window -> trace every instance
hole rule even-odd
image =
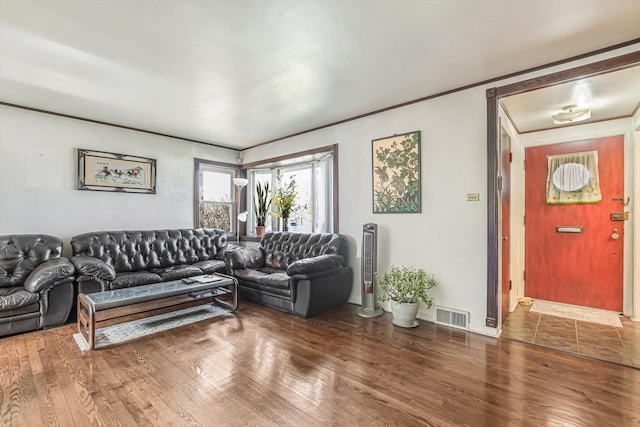
[[[247,170],[250,183],[247,193],[248,206],[253,206],[253,201],[255,197],[255,187],[258,182],[268,182],[272,191],[277,188],[279,181],[283,186],[295,179],[297,187],[297,196],[295,200],[295,208],[289,218],[288,231],[301,232],[334,232],[333,193],[333,174],[334,158],[333,151],[324,151],[310,155],[302,155],[287,159],[281,162],[274,162],[265,167]],[[267,221],[267,230],[280,230],[279,219],[271,214],[271,219]],[[247,230],[251,233],[256,227],[255,213],[250,208]]]
[[[337,144],[271,159],[245,165],[247,173],[246,177],[250,180],[249,185],[243,189],[240,211],[247,210],[246,234],[244,223],[240,223],[240,234],[254,235],[256,222],[253,206],[256,182],[269,182],[271,191],[277,186],[279,176],[281,181],[296,180],[298,194],[295,201],[297,207],[289,219],[289,230],[301,232],[338,232],[337,175]],[[237,165],[200,159],[195,159],[194,172],[194,223],[196,227],[219,228],[235,235],[237,220],[237,190],[233,183],[233,179],[240,171]],[[271,215],[266,222],[267,230],[279,230],[278,218]]]
[[[197,186],[196,185],[197,196],[195,207],[195,223],[197,227],[222,229],[228,232],[235,232],[234,227],[235,221],[231,220],[235,218],[234,211],[234,197],[235,193],[232,179],[235,175],[235,168],[225,167],[213,162],[209,163],[203,160],[196,159],[196,166],[195,170]]]

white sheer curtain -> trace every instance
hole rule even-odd
[[[548,169],[546,193],[547,204],[583,204],[600,202],[602,198],[599,182],[598,167],[598,151],[589,151],[560,155],[548,156]]]

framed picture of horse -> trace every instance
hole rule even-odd
[[[84,190],[143,193],[150,194],[156,194],[156,159],[106,152],[77,149],[78,167],[78,174],[77,189]]]

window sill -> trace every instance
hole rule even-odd
[[[261,237],[255,236],[241,236],[240,239],[241,243],[242,241],[253,242],[259,242],[261,241]]]

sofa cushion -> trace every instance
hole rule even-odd
[[[0,288],[0,311],[12,310],[30,305],[38,302],[39,298],[38,294],[26,291],[23,287],[12,287],[10,288]]]
[[[40,302],[35,302],[35,303],[13,309],[5,310],[0,310],[0,318],[10,322],[12,317],[18,316],[31,315],[36,318],[40,317]],[[36,326],[32,329],[38,329],[38,326]],[[0,319],[0,324],[2,322]]]
[[[344,260],[342,256],[333,254],[326,254],[311,258],[307,258],[299,260],[289,265],[287,269],[287,274],[291,275],[300,274],[311,274],[330,270],[341,267]]]
[[[211,274],[217,272],[221,272],[223,273],[227,271],[227,267],[225,261],[219,260],[208,260],[204,261],[201,261],[193,264],[193,266],[197,267],[202,270],[203,273],[207,274]]]
[[[65,257],[61,257],[59,258],[44,262],[34,269],[24,283],[24,288],[30,292],[39,292],[46,288],[49,288],[61,282],[72,282],[75,271],[73,264]]]
[[[116,272],[113,267],[102,260],[85,255],[77,255],[70,258],[77,272],[81,276],[86,276],[91,278],[95,278],[107,281],[113,280],[116,276]]]
[[[45,235],[4,235],[0,237],[0,287],[11,287],[22,286],[24,281],[37,266],[51,259],[55,259],[61,257],[62,247],[62,241],[56,237]]]
[[[235,272],[240,284],[239,290],[242,292],[243,289],[250,289],[261,293],[278,296],[278,297],[290,300],[292,297],[292,290],[286,273],[260,274],[261,272],[254,270],[248,269]],[[286,286],[284,279],[286,275],[287,277]],[[247,276],[251,276],[253,279],[247,279]]]
[[[229,245],[225,254],[226,260],[232,270],[251,268],[249,269],[255,269],[263,267],[265,263],[264,251],[259,247],[243,247],[235,245]]]
[[[178,265],[169,267],[165,268],[151,270],[151,272],[160,275],[163,281],[170,281],[199,275],[203,274],[203,270],[195,266],[189,265]]]
[[[345,236],[333,233],[301,233],[279,232],[271,232],[265,234],[261,240],[260,245],[265,254],[265,264],[270,267],[278,269],[285,270],[293,263],[301,259],[312,258],[320,255],[331,254],[339,255],[343,257],[343,266],[348,266],[348,247]]]
[[[151,272],[145,271],[136,271],[138,272],[120,273],[118,274],[115,279],[111,282],[110,287],[112,290],[126,288],[130,287],[162,282],[162,278],[157,274]]]
[[[196,262],[222,258],[227,243],[226,234],[223,230],[211,229],[186,229],[182,230],[113,231],[86,233],[72,237],[71,243],[74,255],[85,255],[99,259],[112,266],[117,273],[163,268],[183,264],[192,264]]]
[[[291,261],[289,255],[282,251],[274,251],[266,254],[265,260],[265,265],[276,270],[286,270],[290,261]]]
[[[251,282],[272,288],[290,290],[290,278],[284,271],[276,272],[268,268],[264,269],[258,270],[248,269],[235,271],[236,277],[240,279],[244,282]]]

